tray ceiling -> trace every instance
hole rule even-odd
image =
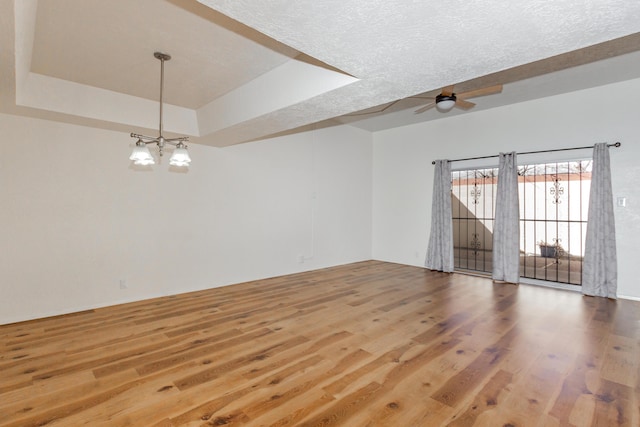
[[[1,77],[0,111],[129,132],[157,130],[157,105],[159,86],[159,63],[153,56],[154,50],[169,53],[173,58],[165,64],[165,130],[191,136],[192,142],[220,147],[314,127],[345,123],[373,131],[447,116],[434,110],[417,116],[412,112],[422,101],[415,96],[434,96],[441,87],[456,83],[461,91],[499,83],[506,84],[503,93],[477,99],[475,111],[632,78],[640,78],[640,3],[623,0],[573,0],[553,1],[448,3],[446,9],[436,2],[329,0],[267,1],[211,0],[0,0]],[[381,113],[375,112],[397,99],[395,105]]]

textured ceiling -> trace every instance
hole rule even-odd
[[[490,108],[640,76],[640,3],[623,0],[449,1],[444,8],[442,3],[396,0],[273,0],[267,1],[237,0],[0,0],[0,111],[117,130],[150,133],[157,132],[157,103],[159,87],[159,62],[151,56],[155,50],[169,53],[173,57],[165,66],[165,128],[169,133],[188,134],[193,142],[219,147],[314,127],[345,123],[372,131]],[[444,115],[433,109],[417,116],[413,111],[439,92],[439,88],[454,84],[459,92],[500,83],[506,84],[502,93],[472,100],[478,104],[469,112],[453,111]]]

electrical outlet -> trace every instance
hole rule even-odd
[[[298,263],[302,264],[303,262],[304,264],[305,259],[304,255],[299,255],[297,258]]]
[[[125,279],[120,279],[119,281],[119,285],[120,289],[127,289],[128,287]]]

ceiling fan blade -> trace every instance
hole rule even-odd
[[[502,85],[497,85],[478,89],[457,94],[457,96],[465,98],[472,98],[480,96],[488,95],[501,92],[503,87]]]
[[[434,107],[437,104],[434,102],[431,103],[426,105],[414,111],[415,114],[419,114],[424,112]]]
[[[454,85],[452,85],[442,88],[441,94],[445,96],[451,96],[453,95]]]
[[[475,106],[476,104],[473,103],[465,100],[458,97],[456,101],[455,106],[466,110],[467,109],[469,109]]]

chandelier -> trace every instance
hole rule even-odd
[[[135,165],[154,165],[155,161],[147,145],[155,143],[158,147],[159,156],[163,156],[163,150],[167,144],[174,147],[169,163],[172,166],[187,167],[191,161],[185,144],[188,140],[188,137],[167,138],[163,137],[163,96],[164,74],[164,62],[170,60],[171,56],[167,54],[159,52],[154,52],[154,57],[161,61],[160,87],[159,110],[159,136],[154,137],[131,133],[130,136],[138,140],[129,159],[133,161]]]

